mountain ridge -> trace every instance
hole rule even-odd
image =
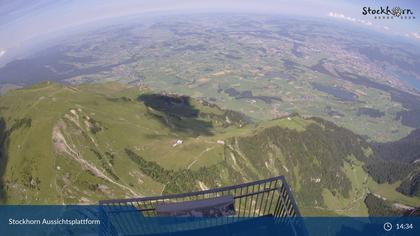
[[[407,197],[396,191],[394,185],[387,183],[377,184],[364,169],[367,160],[374,158],[372,146],[360,136],[320,118],[305,118],[295,115],[279,119],[256,123],[240,113],[223,109],[207,102],[179,95],[158,93],[142,88],[114,83],[70,86],[46,82],[38,85],[10,92],[0,98],[0,114],[2,118],[2,162],[8,161],[2,172],[2,191],[6,194],[5,203],[92,203],[102,199],[121,198],[191,191],[239,183],[277,175],[284,175],[288,181],[299,205],[305,215],[329,214],[367,215],[368,211],[363,201],[369,191],[383,194],[392,201],[414,206],[419,203],[418,197]]]

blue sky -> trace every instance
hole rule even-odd
[[[319,17],[328,17],[332,20],[340,21],[362,27],[368,27],[386,33],[403,35],[420,41],[420,29],[419,25],[420,13],[420,1],[416,0],[213,0],[209,1],[203,0],[109,0],[37,0],[33,1],[21,0],[0,0],[0,57],[9,51],[20,47],[33,38],[44,36],[56,31],[65,29],[69,27],[81,25],[99,20],[139,13],[166,11],[180,11],[184,12],[205,11],[229,11],[240,12],[273,13],[292,15],[301,15]],[[362,6],[385,6],[387,5],[413,9],[419,19],[411,20],[373,20],[373,16],[365,16],[361,14]]]

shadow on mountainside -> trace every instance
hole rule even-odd
[[[146,106],[150,108],[149,113],[159,120],[160,122],[176,132],[181,132],[195,136],[202,135],[212,135],[211,129],[214,127],[210,121],[199,119],[199,115],[200,111],[191,104],[191,98],[187,96],[177,96],[157,94],[143,94],[138,97],[139,101],[143,102]]]
[[[4,174],[7,164],[7,137],[6,124],[3,118],[0,118],[0,203],[5,203],[6,201],[6,195],[4,179]]]
[[[15,119],[12,126],[8,130],[6,124],[6,123],[3,117],[0,117],[0,203],[5,203],[7,200],[6,184],[4,178],[5,171],[7,167],[8,159],[8,154],[9,138],[14,131],[25,128],[30,128],[32,124],[32,119],[30,118]],[[31,179],[26,179],[26,181],[31,181]]]

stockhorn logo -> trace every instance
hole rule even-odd
[[[394,17],[402,19],[415,19],[414,13],[412,9],[407,9],[399,7],[400,6],[392,7],[387,6],[385,7],[374,8],[370,7],[363,7],[362,10],[362,14],[365,15],[373,15],[375,20],[376,19],[394,19]]]
[[[401,8],[399,7],[395,7],[391,10],[391,14],[397,17],[399,17],[401,14]]]

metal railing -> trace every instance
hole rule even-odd
[[[286,180],[283,176],[277,176],[272,178],[231,186],[201,191],[187,193],[158,196],[126,199],[104,200],[99,202],[101,209],[102,227],[101,232],[103,235],[134,234],[140,234],[137,232],[146,232],[146,234],[184,230],[189,230],[226,224],[233,223],[251,218],[267,216],[271,217],[276,223],[284,223],[292,225],[297,224],[296,219],[301,216]],[[178,203],[209,199],[214,199],[223,196],[233,196],[233,201],[234,211],[228,217],[219,217],[203,218],[195,217],[193,225],[191,219],[188,220],[184,217],[177,217],[177,223],[173,224],[174,217],[171,218],[172,224],[166,224],[158,223],[152,219],[160,218],[155,206],[168,205]]]

